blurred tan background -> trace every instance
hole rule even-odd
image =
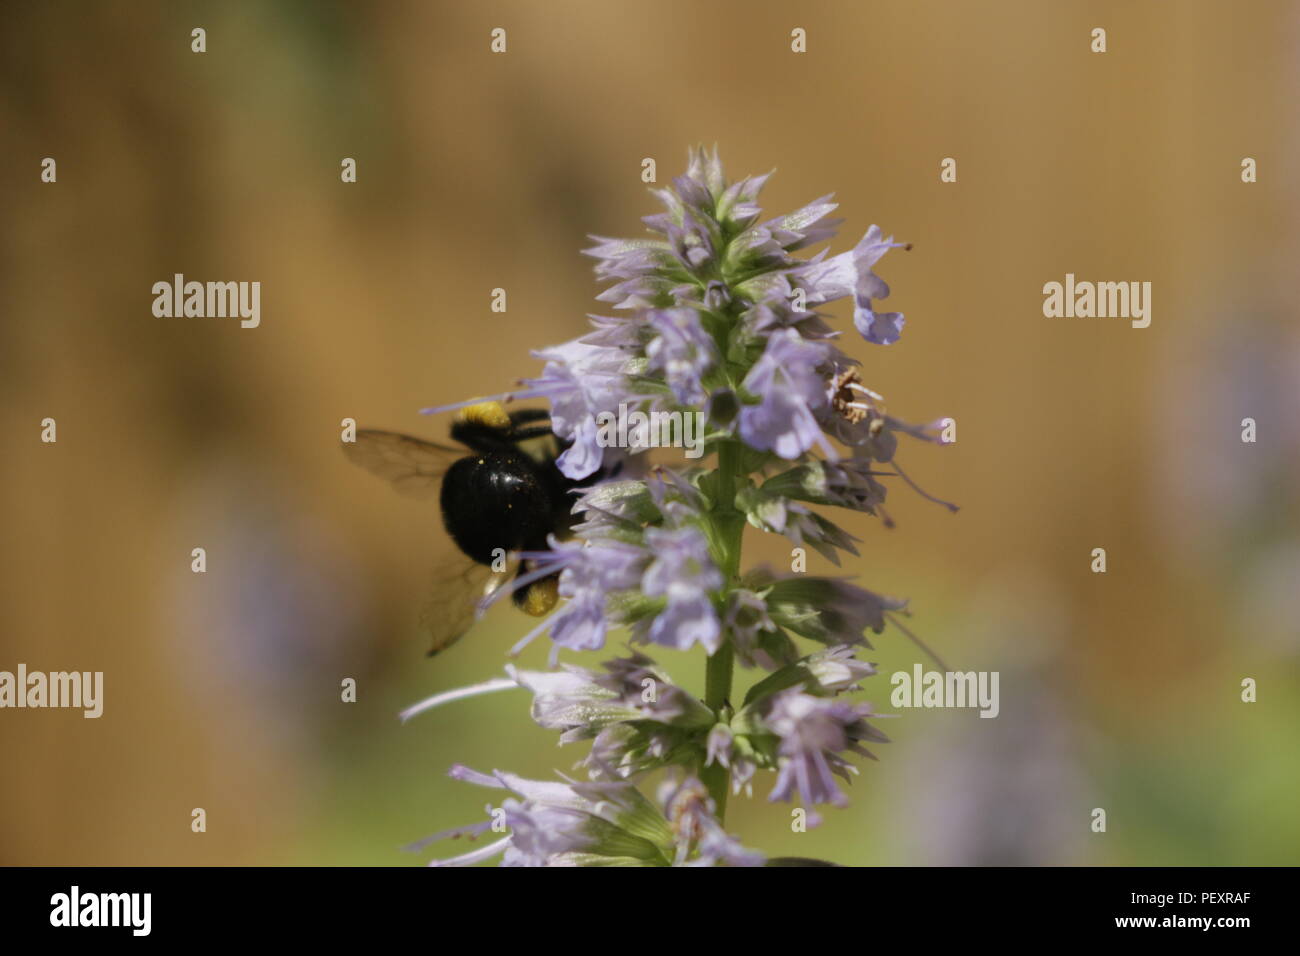
[[[1295,302],[1300,7],[1293,3],[672,3],[50,3],[6,8],[0,33],[0,425],[8,452],[1,476],[0,669],[105,671],[105,716],[91,721],[72,711],[0,711],[0,862],[31,864],[418,863],[397,847],[430,831],[480,818],[487,794],[442,776],[452,762],[546,776],[579,758],[529,722],[522,694],[475,699],[398,725],[395,712],[425,695],[494,675],[527,622],[503,607],[468,641],[430,663],[416,621],[444,542],[435,515],[347,464],[337,448],[341,418],[438,437],[446,427],[416,409],[502,389],[539,368],[528,351],[578,335],[598,289],[580,249],[587,234],[636,235],[653,206],[639,179],[641,158],[655,157],[661,183],[682,170],[688,145],[716,142],[733,177],[778,167],[763,202],[773,216],[833,189],[849,222],[832,251],[850,248],[872,222],[916,246],[880,266],[909,324],[895,347],[850,346],[893,412],[915,421],[955,416],[956,448],[905,446],[901,460],[927,489],[964,506],[955,517],[898,487],[890,500],[899,528],[848,520],[866,544],[856,572],[870,588],[911,597],[915,625],[954,667],[1001,671],[1001,717],[982,721],[969,711],[907,711],[884,727],[894,740],[853,785],[853,804],[810,834],[790,834],[788,806],[736,800],[728,827],[757,848],[856,863],[1299,863],[1300,616],[1300,331]],[[151,284],[180,272],[193,279],[261,281],[262,323],[153,317]],[[1151,281],[1154,322],[1044,318],[1041,287],[1070,271],[1081,279]],[[889,712],[888,674],[918,660],[909,643],[885,633],[865,698]],[[658,653],[669,672],[698,687],[700,660]],[[508,29],[509,53],[489,54],[489,30]],[[1259,703],[1239,702],[1242,677],[1259,680]],[[489,312],[490,289],[508,289],[509,313]],[[1108,549],[1108,574],[1089,573],[1092,548]],[[751,532],[750,561],[780,554]],[[956,157],[959,182],[940,184],[939,162]],[[340,183],[341,158],[357,158],[358,183]],[[58,419],[58,444],[39,443],[44,417]],[[343,677],[359,681],[358,703],[338,701]],[[208,573],[190,573],[190,550],[207,548]],[[794,26],[808,30],[808,54],[789,52]],[[1239,181],[1244,156],[1259,161],[1259,183]],[[1108,833],[1088,831],[1093,807],[1108,810]],[[1089,52],[1095,26],[1108,30],[1108,53]],[[1245,416],[1258,420],[1259,442],[1240,443]],[[45,156],[57,159],[58,183],[39,182]],[[207,810],[207,833],[190,832],[191,808]],[[189,52],[195,26],[207,29],[207,53]]]

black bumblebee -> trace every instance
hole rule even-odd
[[[349,460],[390,482],[401,494],[426,500],[439,493],[443,525],[461,552],[474,563],[443,575],[425,618],[434,639],[430,657],[458,640],[474,622],[477,603],[463,593],[487,578],[481,594],[489,596],[527,568],[527,561],[509,569],[506,557],[517,551],[548,551],[548,534],[567,535],[572,525],[573,490],[594,482],[599,475],[579,482],[563,476],[554,462],[565,446],[552,434],[547,411],[536,409],[506,410],[499,402],[485,402],[464,408],[451,428],[451,437],[466,448],[447,447],[402,434],[370,429],[358,430],[355,441],[342,445]],[[551,575],[514,589],[513,601],[521,610],[538,617],[550,612],[557,600],[558,575]]]

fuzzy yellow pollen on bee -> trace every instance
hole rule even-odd
[[[529,586],[525,595],[522,610],[531,616],[540,617],[550,612],[558,602],[558,577],[550,577],[537,581]]]
[[[501,429],[508,429],[511,425],[511,421],[501,402],[497,401],[487,401],[467,406],[459,412],[460,421]]]

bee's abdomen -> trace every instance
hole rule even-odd
[[[491,452],[471,455],[454,463],[444,476],[441,494],[442,515],[446,530],[464,553],[478,563],[491,565],[499,549],[505,552],[543,549],[554,522],[550,497],[537,475],[537,465],[521,452]]]

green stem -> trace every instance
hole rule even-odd
[[[726,641],[706,662],[706,705],[720,715],[729,697],[732,682],[734,653],[730,642]],[[730,785],[730,771],[717,762],[700,768],[700,777],[714,802],[719,823],[724,821]]]
[[[740,474],[742,448],[734,442],[726,441],[719,446],[715,504],[711,518],[714,528],[714,540],[725,581],[724,588],[728,592],[738,582],[741,547],[745,518],[734,506],[736,482]],[[705,679],[705,703],[721,720],[729,709],[734,667],[734,651],[729,634],[724,634],[722,646],[707,659]],[[700,776],[716,805],[719,822],[724,819],[730,785],[730,771],[717,764],[701,768]]]

